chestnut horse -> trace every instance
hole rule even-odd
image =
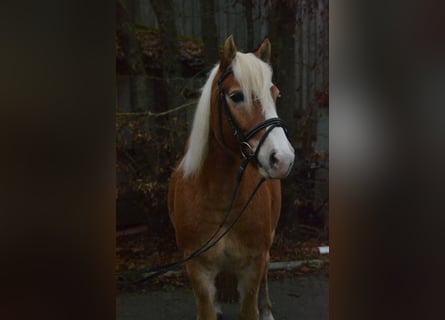
[[[269,40],[265,39],[254,53],[238,53],[232,35],[225,42],[221,62],[212,69],[204,86],[196,111],[185,155],[171,177],[168,197],[170,217],[175,228],[177,243],[187,261],[185,267],[193,288],[199,320],[214,320],[222,313],[217,301],[215,280],[219,273],[230,273],[236,277],[241,306],[240,318],[248,320],[273,320],[267,285],[269,254],[281,208],[281,194],[280,179],[288,175],[294,160],[294,150],[287,138],[281,121],[278,117],[275,105],[280,90],[272,83],[272,70],[269,64],[271,46]],[[257,185],[257,194],[251,195]],[[198,254],[199,248],[207,248]],[[210,241],[219,238],[219,241]]]

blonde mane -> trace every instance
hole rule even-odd
[[[212,85],[215,77],[218,71],[219,65],[216,65],[211,71],[209,77],[202,89],[202,93],[197,106],[190,135],[188,148],[184,157],[180,164],[182,170],[185,177],[192,176],[198,174],[206,158],[208,150],[208,140],[210,128],[210,121]],[[231,65],[235,79],[239,82],[245,98],[245,105],[249,107],[252,103],[252,96],[260,100],[263,107],[263,113],[268,113],[266,108],[271,108],[274,104],[270,93],[270,89],[272,85],[272,69],[268,64],[257,58],[254,54],[238,52],[233,60]]]

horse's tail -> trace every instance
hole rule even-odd
[[[239,299],[239,294],[237,288],[237,279],[235,275],[231,273],[227,273],[223,272],[223,273],[218,274],[215,283],[217,291],[217,295],[216,297],[219,302],[228,303],[236,303]]]

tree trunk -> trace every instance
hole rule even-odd
[[[164,111],[175,106],[175,104],[178,100],[179,94],[177,86],[175,85],[180,75],[180,66],[178,50],[178,40],[175,22],[175,14],[173,2],[172,0],[151,0],[152,6],[158,21],[161,41],[161,45],[163,52],[161,62],[161,68],[160,75],[162,79],[158,79],[161,86],[158,88],[162,91],[157,91],[159,99],[155,111],[159,112]]]
[[[270,39],[272,46],[272,64],[274,68],[274,72],[275,82],[280,90],[282,97],[278,102],[278,111],[281,118],[286,119],[289,135],[292,140],[295,136],[296,130],[295,122],[296,118],[296,103],[295,59],[296,7],[293,1],[280,0],[272,1],[269,17]]]
[[[213,66],[219,59],[217,32],[215,18],[215,9],[214,0],[200,0],[201,19],[201,23],[202,39],[204,43],[205,47],[205,58],[204,56],[206,66]]]
[[[154,88],[155,94],[152,108],[155,113],[166,111],[179,105],[182,101],[180,90],[181,90],[181,67],[179,59],[178,40],[175,19],[175,14],[173,0],[150,0],[158,21],[161,41],[161,46],[163,51],[161,61],[161,70],[154,76]],[[155,176],[165,176],[166,172],[165,164],[169,162],[167,160],[171,155],[171,147],[169,150],[166,146],[170,145],[168,139],[170,131],[169,115],[157,117],[151,119],[151,124],[153,135],[157,140],[157,159],[153,168]]]
[[[254,34],[253,13],[253,0],[243,0],[243,4],[245,8],[245,15],[247,31],[247,50],[252,52],[255,48],[254,47]]]
[[[117,60],[117,70],[120,82],[121,84],[126,82],[129,88],[130,107],[127,111],[141,111],[146,109],[147,105],[147,96],[145,79],[145,70],[144,70],[139,47],[134,30],[134,7],[132,2],[117,1],[116,20],[117,34],[121,50],[120,53],[123,56]]]

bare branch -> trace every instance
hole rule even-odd
[[[196,105],[196,100],[192,102],[186,103],[174,108],[163,112],[156,113],[150,112],[152,111],[138,112],[117,112],[116,115],[117,117],[134,116],[146,116],[155,117],[164,116],[168,114],[172,113],[191,106]]]

